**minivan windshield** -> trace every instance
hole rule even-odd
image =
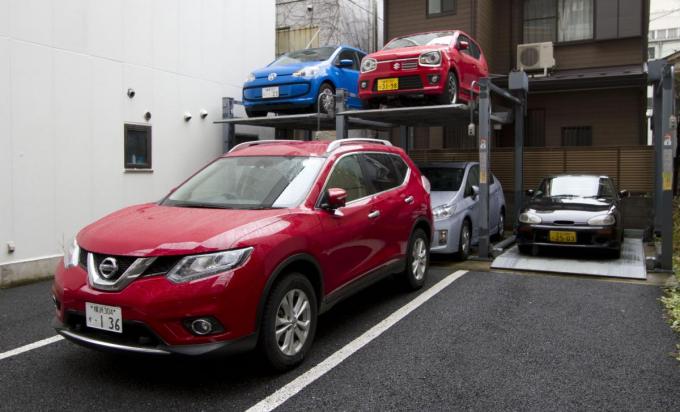
[[[615,196],[613,187],[609,178],[594,176],[558,176],[545,179],[536,193],[535,197],[540,198],[546,197],[555,198],[611,198]]]
[[[454,32],[433,32],[429,33],[418,34],[396,38],[389,42],[382,50],[389,50],[399,48],[419,46],[430,45],[449,45],[453,39]]]
[[[320,48],[316,48],[293,51],[284,54],[277,58],[274,62],[270,64],[270,67],[282,66],[310,62],[319,62],[328,60],[332,55],[336,49],[335,47],[322,47]]]
[[[462,184],[465,170],[464,168],[444,167],[422,167],[420,169],[422,174],[424,174],[430,182],[432,191],[458,191]]]
[[[161,205],[183,207],[235,209],[261,209],[294,207],[299,205],[307,195],[321,168],[325,159],[318,157],[255,156],[221,158],[212,163],[191,178],[162,201]]]

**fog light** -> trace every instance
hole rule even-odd
[[[440,79],[440,76],[438,75],[430,75],[429,77],[429,81],[431,84],[435,84],[439,83]]]
[[[366,89],[368,86],[368,82],[366,81],[361,81],[360,86],[362,89]]]
[[[442,230],[438,231],[439,236],[438,237],[438,241],[439,245],[446,245],[447,243],[448,234],[448,230]]]
[[[212,317],[203,317],[186,320],[184,323],[189,331],[196,335],[202,336],[206,335],[219,333],[224,331],[224,329],[220,323],[216,319]]]

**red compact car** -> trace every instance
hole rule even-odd
[[[348,139],[331,142],[258,141],[241,144],[202,169],[159,202],[124,208],[82,229],[57,269],[53,287],[57,332],[73,342],[90,347],[153,354],[185,354],[190,355],[261,348],[268,361],[277,369],[289,368],[301,362],[313,342],[318,314],[352,293],[390,274],[399,273],[406,286],[414,290],[423,286],[428,266],[432,224],[429,184],[404,152],[386,141],[369,139]]]
[[[469,101],[472,93],[476,95],[479,89],[474,85],[481,78],[488,76],[488,65],[479,45],[469,36],[460,30],[420,33],[393,39],[380,51],[368,55],[362,61],[359,83],[359,95],[365,108],[373,107],[389,99],[426,96],[438,104],[452,104]]]

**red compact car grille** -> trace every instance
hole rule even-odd
[[[406,76],[399,77],[399,86],[398,90],[406,90],[421,89],[423,86],[420,76],[416,75]],[[373,87],[373,91],[377,91],[377,81],[375,81]]]
[[[402,70],[413,70],[418,68],[418,62],[416,61],[407,61],[402,64]]]

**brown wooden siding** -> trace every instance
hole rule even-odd
[[[545,109],[545,146],[562,146],[562,127],[568,127],[591,126],[593,135],[592,146],[634,145],[641,144],[645,138],[643,131],[645,107],[644,109],[643,89],[629,88],[591,91],[542,94],[529,94],[529,109]]]
[[[386,42],[397,36],[426,31],[445,29],[459,29],[470,33],[474,38],[472,19],[473,15],[471,5],[476,0],[456,0],[456,14],[438,17],[428,18],[426,12],[427,0],[384,0],[386,12],[386,19],[385,36]]]
[[[524,180],[523,185],[525,189],[537,187],[543,177],[554,174],[567,173],[590,173],[609,176],[613,178],[619,189],[625,189],[635,193],[650,193],[653,189],[653,175],[654,155],[653,148],[648,146],[618,147],[574,148],[526,148],[524,156]],[[442,150],[411,150],[408,155],[415,161],[420,162],[478,161],[478,154],[477,150],[458,150],[444,149]],[[512,191],[514,186],[513,150],[506,148],[492,150],[490,167],[495,176],[499,179],[506,192]]]
[[[620,66],[624,65],[643,64],[645,57],[641,45],[641,38],[626,39],[596,42],[573,45],[555,45],[555,53],[556,69],[559,70],[598,67]]]

